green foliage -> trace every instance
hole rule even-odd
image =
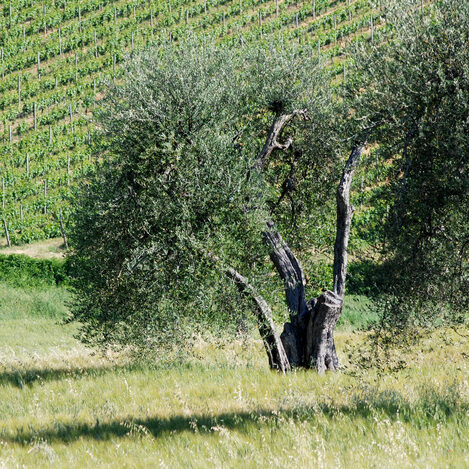
[[[344,330],[351,331],[364,330],[368,329],[379,320],[379,315],[374,304],[372,302],[369,297],[362,295],[347,295],[344,300],[343,311],[339,319],[337,326],[338,330]]]
[[[9,255],[0,255],[0,282],[4,282],[17,287],[37,287],[42,286],[46,287],[67,284],[68,282],[66,267],[62,260],[54,259],[34,259],[24,255],[18,255],[13,254]]]
[[[387,265],[376,261],[367,260],[359,262],[352,262],[348,265],[347,278],[347,292],[356,295],[365,295],[369,297],[375,297],[379,295],[385,287],[388,273]]]
[[[355,56],[356,72],[351,79],[360,131],[368,133],[369,139],[380,146],[381,157],[392,162],[388,189],[382,193],[390,208],[384,227],[385,252],[387,257],[386,288],[389,295],[384,302],[383,326],[400,330],[413,326],[431,326],[446,320],[463,321],[468,320],[469,302],[468,224],[469,214],[469,48],[469,3],[456,0],[445,0],[431,4],[422,11],[420,1],[408,0],[391,3],[388,18],[393,27],[389,43],[368,45],[358,49]],[[382,211],[378,219],[384,220]]]
[[[187,339],[196,322],[207,325],[211,317],[222,318],[225,326],[246,316],[248,306],[222,272],[228,266],[238,269],[260,288],[271,291],[270,266],[261,233],[268,218],[273,217],[288,238],[311,239],[310,227],[317,227],[313,208],[323,209],[331,193],[322,194],[336,173],[340,145],[333,122],[342,109],[333,99],[326,72],[314,54],[293,45],[244,48],[241,52],[209,41],[191,38],[183,44],[162,47],[133,57],[127,64],[124,85],[110,86],[104,110],[97,115],[103,129],[99,149],[106,158],[78,195],[70,239],[75,249],[70,261],[75,273],[76,305],[73,317],[82,324],[82,339],[99,345],[132,344],[152,349],[158,344],[169,346]],[[305,110],[308,120],[293,119],[288,128],[295,136],[292,152],[284,155],[277,151],[269,160],[265,182],[253,168],[272,121],[278,112],[290,113],[295,109]],[[292,165],[289,178],[291,187],[286,198],[281,183],[285,178],[283,167]],[[216,304],[219,312],[212,316]]]

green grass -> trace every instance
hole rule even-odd
[[[283,376],[268,370],[261,342],[253,338],[232,341],[222,346],[200,341],[192,357],[185,362],[168,366],[139,366],[128,363],[124,356],[94,354],[72,338],[76,326],[62,326],[55,316],[29,303],[16,314],[2,312],[0,319],[0,467],[135,467],[387,467],[444,467],[463,468],[469,465],[469,392],[468,339],[452,332],[446,344],[439,333],[407,351],[400,358],[407,361],[408,367],[385,376],[376,369],[361,370],[348,361],[348,351],[357,347],[365,337],[365,333],[337,332],[338,352],[346,368],[342,372],[323,376],[301,371]],[[2,300],[12,291],[12,296],[33,295],[33,291],[3,286]],[[352,297],[349,302],[349,324],[365,299]],[[44,298],[55,306],[68,295],[58,287],[56,293]]]
[[[41,289],[33,288],[17,288],[11,287],[4,283],[0,283],[0,320],[41,318],[55,318],[58,320],[62,318],[66,315],[67,311],[65,304],[69,298],[69,293],[63,287],[45,287]]]
[[[350,331],[360,329],[364,329],[372,322],[378,320],[378,314],[373,308],[373,303],[367,296],[361,295],[346,295],[345,297],[343,311],[337,326],[339,330]]]

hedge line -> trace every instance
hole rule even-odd
[[[16,287],[52,286],[67,284],[69,278],[65,261],[60,259],[36,259],[23,255],[0,255],[0,281]]]
[[[65,285],[69,284],[70,272],[66,262],[61,259],[36,259],[23,255],[0,255],[0,281],[13,286],[22,287]],[[382,265],[378,265],[368,261],[354,262],[349,264],[347,283],[347,290],[349,294],[354,294],[372,296],[379,292],[384,281],[385,271]],[[309,277],[311,284],[321,289],[328,288],[332,277],[332,264],[318,263],[309,266]]]

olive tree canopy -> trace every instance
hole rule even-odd
[[[469,4],[460,0],[442,0],[421,8],[419,0],[393,1],[387,13],[386,41],[368,42],[354,51],[347,83],[336,87],[314,50],[294,44],[262,45],[235,50],[196,38],[139,53],[129,59],[123,85],[110,85],[100,116],[99,163],[78,194],[72,231],[75,302],[72,319],[80,320],[82,340],[102,346],[117,344],[144,351],[183,343],[197,327],[208,327],[216,319],[228,328],[250,310],[256,319],[271,367],[285,372],[294,366],[314,367],[321,372],[339,367],[333,334],[344,303],[347,255],[353,212],[350,197],[354,172],[367,143],[378,149],[391,168],[378,196],[390,206],[384,230],[387,282],[382,291],[389,301],[382,322],[391,329],[466,318],[469,305],[468,233],[469,63]],[[311,290],[301,260],[308,248],[322,246],[335,235],[333,272],[328,289],[316,298],[308,299]],[[271,274],[276,269],[285,294],[282,305],[290,318],[279,336],[269,304],[275,304],[279,283]]]
[[[445,320],[464,321],[468,319],[469,301],[469,2],[462,0],[441,0],[424,5],[418,0],[392,1],[385,14],[389,26],[385,42],[364,44],[355,51],[353,71],[348,85],[349,97],[353,102],[356,122],[368,133],[369,142],[378,144],[382,161],[392,161],[387,185],[383,187],[381,196],[390,208],[383,232],[387,262],[386,313],[382,318],[387,328],[405,330],[413,325],[422,326],[436,325]]]
[[[299,263],[279,232],[296,247],[312,240],[334,190],[341,150],[338,128],[343,107],[334,101],[327,75],[313,50],[284,46],[252,47],[237,51],[193,38],[182,44],[166,46],[136,55],[129,60],[123,85],[110,86],[99,120],[102,129],[99,149],[100,163],[79,194],[72,237],[76,296],[73,318],[82,323],[81,337],[89,343],[101,345],[133,345],[145,350],[163,344],[172,345],[196,324],[203,324],[212,316],[231,322],[229,317],[249,308],[254,312],[273,367],[287,370],[290,366],[275,328],[270,308],[260,292],[276,289],[271,277],[271,257],[285,284],[288,308],[292,316],[306,314],[305,279]],[[292,261],[298,266],[292,277],[288,270]],[[305,364],[306,357],[296,357],[297,364]],[[288,250],[291,259],[283,259]]]

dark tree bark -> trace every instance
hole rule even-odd
[[[366,143],[360,143],[353,150],[345,165],[336,193],[337,209],[336,239],[334,249],[333,282],[333,291],[325,291],[322,295],[307,302],[305,296],[305,276],[300,263],[292,251],[275,228],[274,223],[269,221],[263,235],[270,249],[270,258],[284,282],[287,307],[290,314],[290,322],[285,324],[280,338],[290,367],[299,367],[314,368],[320,373],[330,370],[337,370],[339,366],[334,340],[334,330],[341,313],[345,294],[345,284],[347,268],[347,254],[353,208],[350,202],[350,190],[354,172]],[[265,144],[252,169],[261,173],[273,151],[277,150],[286,151],[291,145],[293,141],[290,136],[283,145],[277,141],[286,125],[294,117],[299,115],[306,117],[304,111],[294,111],[290,114],[277,116],[270,129]],[[272,359],[268,352],[270,364]]]
[[[299,261],[275,228],[273,222],[267,222],[267,230],[263,232],[264,237],[270,248],[270,257],[281,277],[284,281],[286,300],[290,315],[290,322],[285,325],[284,330],[281,337],[288,357],[292,366],[301,366],[304,362],[304,354],[306,335],[306,328],[310,314],[305,297],[305,288],[306,282],[303,270]]]
[[[307,338],[306,343],[305,366],[315,368],[320,374],[327,370],[336,370],[339,366],[339,362],[335,348],[334,337],[334,330],[341,313],[343,304],[343,298],[339,297],[335,292],[330,291],[326,291],[316,299],[312,311],[306,331]]]
[[[259,331],[265,347],[269,360],[269,364],[272,369],[276,369],[284,373],[291,369],[289,361],[284,349],[283,344],[276,330],[272,317],[272,311],[264,299],[248,281],[248,280],[231,267],[226,270],[226,275],[235,282],[240,292],[249,296],[254,302]]]

